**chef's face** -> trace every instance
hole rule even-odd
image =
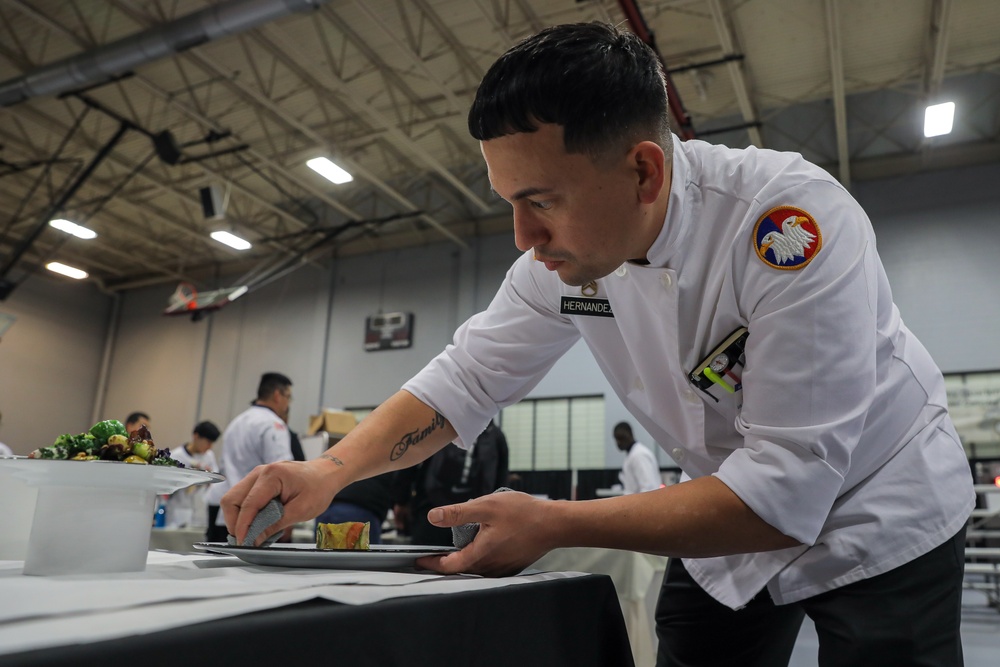
[[[534,249],[536,259],[545,263],[546,269],[556,272],[565,284],[581,285],[608,275],[627,260],[644,257],[663,218],[649,236],[650,173],[640,163],[644,160],[652,162],[658,147],[646,141],[646,152],[639,159],[635,148],[619,157],[609,157],[596,162],[587,154],[567,153],[564,147],[562,126],[542,123],[536,132],[517,133],[481,142],[493,189],[513,206],[515,244],[522,251]],[[659,180],[663,182],[661,150]]]
[[[192,436],[190,447],[196,454],[203,454],[213,447],[214,441],[194,433]]]

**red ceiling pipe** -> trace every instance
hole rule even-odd
[[[666,65],[656,45],[655,40],[642,15],[635,0],[619,0],[619,4],[628,21],[630,29],[646,44],[652,48],[663,65],[666,84],[669,108],[674,119],[674,132],[684,140],[696,138],[690,115],[685,110],[670,76],[666,71]]]

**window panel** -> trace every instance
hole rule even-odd
[[[509,469],[514,470],[533,470],[534,426],[534,406],[532,401],[524,401],[503,409],[499,423],[508,443],[509,453]]]
[[[572,442],[571,465],[572,469],[605,469],[605,447],[606,435],[604,397],[582,397],[571,399],[570,411]]]
[[[535,470],[569,470],[569,399],[550,399],[537,401],[535,407]]]
[[[565,398],[526,399],[501,411],[498,421],[508,440],[511,470],[545,470],[604,469],[605,432],[604,401],[603,395]]]

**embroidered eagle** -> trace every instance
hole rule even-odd
[[[776,230],[769,232],[761,239],[760,246],[761,256],[771,247],[775,258],[775,263],[782,264],[799,256],[805,257],[805,250],[811,246],[816,236],[802,227],[801,224],[810,220],[806,217],[793,215],[786,218],[781,224],[781,232]]]

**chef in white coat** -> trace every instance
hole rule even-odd
[[[658,489],[663,485],[658,462],[654,453],[644,444],[636,441],[631,426],[627,421],[616,424],[612,432],[617,447],[626,454],[619,476],[624,494],[634,494]]]
[[[192,527],[203,528],[207,526],[207,502],[208,484],[196,484],[174,492],[168,499],[166,513],[166,526],[172,528]],[[212,421],[201,421],[194,428],[190,440],[183,445],[171,450],[171,457],[187,468],[212,472],[219,472],[219,466],[212,448],[220,436],[220,429]]]
[[[942,376],[929,355],[899,318],[866,214],[838,182],[797,154],[715,146],[670,135],[664,79],[656,55],[631,34],[603,24],[555,26],[513,47],[490,68],[468,116],[470,131],[480,142],[492,186],[513,208],[515,243],[522,251],[489,307],[460,326],[451,345],[333,449],[316,461],[258,467],[224,497],[222,506],[229,529],[241,540],[259,509],[276,495],[285,505],[285,517],[263,536],[321,512],[338,489],[359,478],[418,463],[452,440],[467,448],[496,411],[523,398],[581,336],[623,404],[691,479],[656,491],[586,502],[546,501],[508,492],[430,511],[429,520],[440,527],[480,522],[478,537],[460,552],[420,561],[438,572],[514,573],[556,547],[594,546],[672,555],[657,613],[660,665],[785,665],[805,613],[817,624],[821,665],[961,665],[960,612],[964,526],[975,501],[968,464],[947,412]]]

